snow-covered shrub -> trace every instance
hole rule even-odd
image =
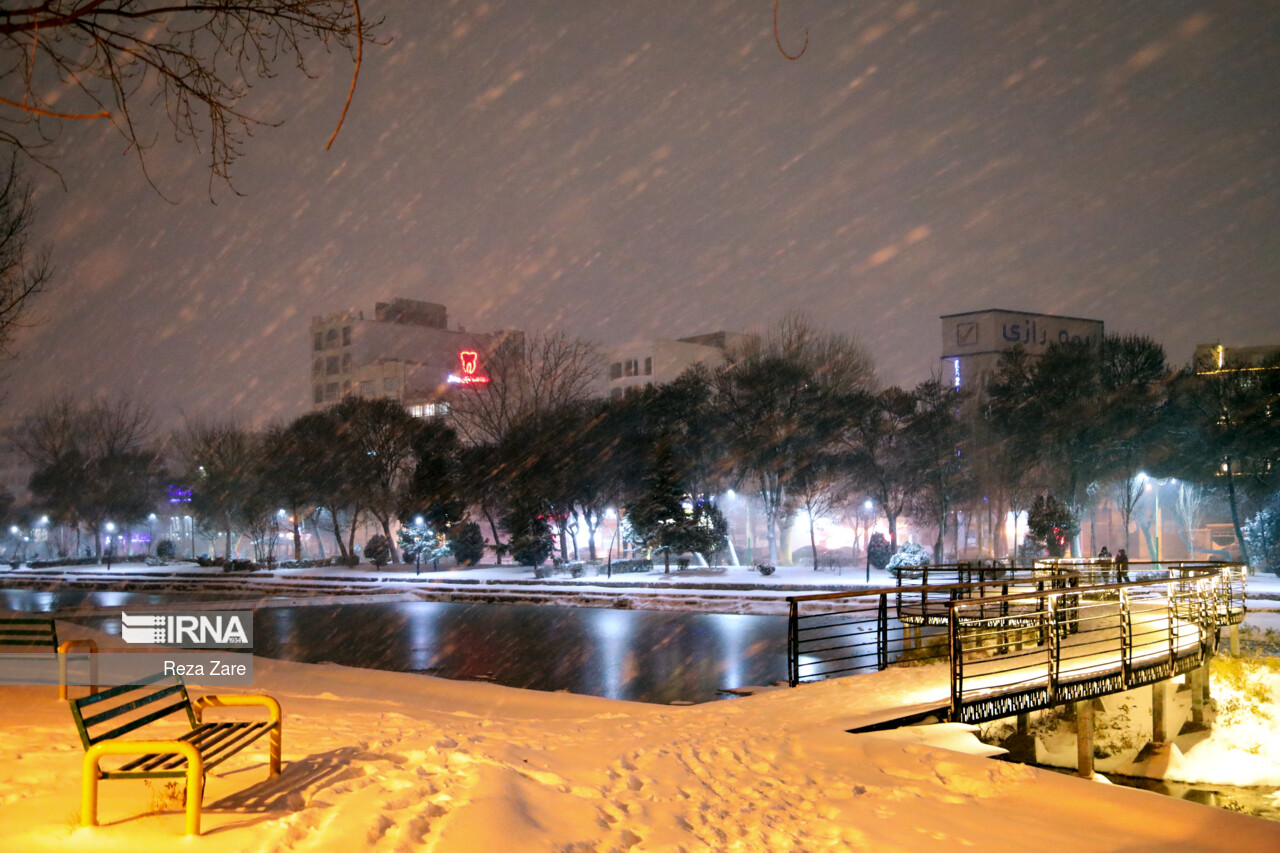
[[[1280,574],[1280,493],[1276,493],[1266,500],[1257,514],[1241,527],[1249,551],[1250,565],[1256,571]]]
[[[880,570],[884,570],[893,553],[890,541],[882,534],[877,532],[872,535],[868,543],[867,553],[870,564]]]
[[[901,570],[920,568],[931,563],[932,553],[921,545],[917,543],[905,543],[889,560],[886,567],[891,574],[897,576]]]
[[[757,565],[757,569],[762,576],[770,576],[776,571],[776,567],[772,565],[762,563]]]
[[[479,524],[472,522],[464,522],[451,529],[450,545],[452,553],[459,565],[466,566],[477,565],[483,557],[485,545],[485,540]]]
[[[157,543],[155,556],[163,560],[168,560],[173,559],[176,555],[176,545],[171,539],[164,539]]]
[[[612,561],[611,565],[606,571],[616,574],[627,573],[646,573],[653,570],[652,561],[645,559],[628,559],[626,560],[618,560]]]
[[[367,541],[364,550],[364,554],[367,559],[374,564],[376,569],[379,569],[389,561],[391,556],[391,546],[389,540],[381,534],[376,534]]]

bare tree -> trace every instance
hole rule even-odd
[[[319,42],[327,51],[337,47],[358,62],[372,23],[361,19],[358,0],[46,0],[35,2],[4,0],[0,10],[0,59],[3,77],[0,111],[9,127],[0,131],[0,140],[38,157],[40,147],[55,139],[63,122],[81,120],[110,121],[140,158],[157,136],[147,111],[158,104],[177,137],[206,145],[212,178],[227,180],[244,140],[255,125],[269,124],[242,111],[240,101],[255,82],[272,77],[281,64],[291,64],[307,75],[309,44]]]
[[[47,286],[51,273],[48,249],[32,252],[28,242],[28,232],[34,212],[29,182],[23,179],[15,157],[10,159],[0,178],[0,357],[11,356],[13,339],[28,313],[33,299]]]
[[[88,526],[99,548],[101,530],[108,518],[127,525],[141,520],[151,509],[160,468],[160,453],[151,443],[151,414],[148,407],[127,398],[78,403],[69,397],[56,397],[41,405],[11,436],[16,446],[34,465],[30,485],[37,505],[58,523],[79,529],[82,522]]]
[[[453,420],[461,436],[468,444],[498,444],[521,421],[536,415],[543,415],[589,398],[602,368],[600,355],[593,345],[561,332],[526,336],[514,334],[507,337],[487,358],[490,383],[464,386],[452,407]]]

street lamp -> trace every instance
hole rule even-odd
[[[108,535],[107,540],[107,546],[105,552],[107,571],[111,569],[112,558],[114,554],[115,540],[114,534],[116,527],[113,522],[108,521],[105,525],[105,529]]]

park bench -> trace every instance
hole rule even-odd
[[[0,621],[0,652],[7,653],[14,652],[23,653],[48,651],[57,654],[59,677],[59,700],[67,700],[67,653],[73,648],[84,648],[90,652],[90,693],[97,692],[97,644],[93,639],[79,638],[58,643],[55,620],[48,618],[18,617],[2,617]]]
[[[264,695],[210,695],[191,700],[181,676],[158,674],[134,684],[113,687],[72,702],[72,712],[86,752],[83,763],[81,826],[97,826],[97,786],[100,779],[186,778],[185,834],[199,836],[204,774],[263,736],[269,735],[269,777],[280,774],[282,725],[280,705],[274,698]],[[253,722],[225,721],[206,723],[201,720],[204,708],[227,706],[264,706],[270,718]],[[189,724],[190,730],[177,737],[130,739],[155,722],[173,716]],[[101,764],[103,757],[123,755],[136,757],[113,769],[103,770]]]

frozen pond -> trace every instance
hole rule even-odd
[[[457,679],[486,680],[509,686],[657,703],[709,701],[723,696],[724,689],[769,684],[787,679],[785,617],[561,607],[403,602],[393,603],[267,607],[254,611],[254,654],[303,662],[328,662],[394,671],[415,672]],[[107,608],[177,603],[195,596],[108,592],[0,590],[0,608],[43,612],[80,607]],[[61,617],[116,634],[119,629],[118,614],[79,615],[63,612]],[[228,601],[224,594],[209,597]]]

